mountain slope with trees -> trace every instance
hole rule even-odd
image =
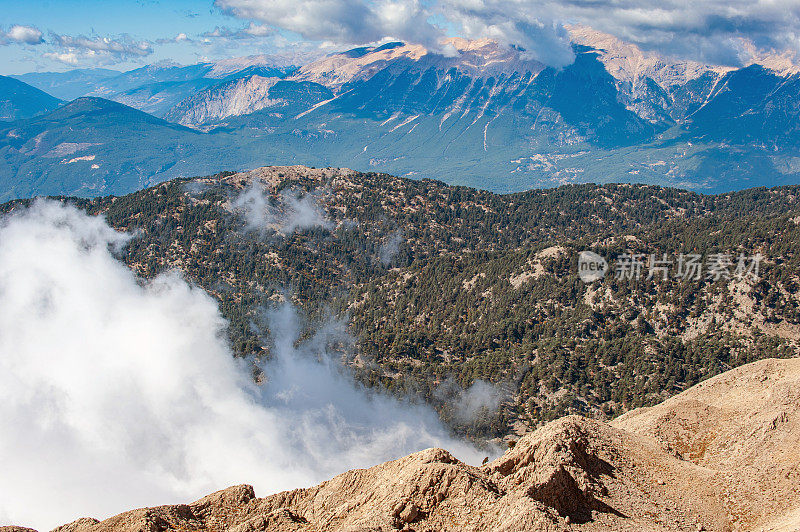
[[[502,195],[425,180],[420,181],[339,169],[314,170],[303,167],[273,167],[242,174],[223,173],[205,178],[176,180],[125,196],[72,201],[91,213],[105,215],[112,225],[133,235],[122,259],[146,279],[175,267],[214,296],[230,325],[230,340],[238,355],[270,356],[270,341],[263,310],[288,299],[305,312],[309,333],[329,319],[345,319],[354,345],[340,347],[339,355],[363,383],[431,402],[456,431],[478,437],[506,435],[571,412],[606,419],[636,407],[654,404],[724,370],[761,358],[797,356],[800,337],[800,256],[800,187],[751,190],[709,197],[681,190],[633,185],[583,185]],[[717,254],[763,255],[758,279],[736,278],[733,264],[730,278],[647,278],[621,279],[612,271],[602,280],[586,285],[577,274],[577,255],[589,249],[612,261],[623,253],[660,256],[697,253],[705,260]],[[478,380],[490,383],[494,398],[465,417],[457,410],[462,392]],[[260,198],[255,211],[246,209],[245,197]],[[20,204],[4,204],[5,211]]]

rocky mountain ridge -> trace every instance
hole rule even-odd
[[[464,464],[443,449],[430,449],[367,469],[349,471],[317,486],[257,498],[250,485],[233,486],[190,504],[135,510],[101,521],[87,517],[55,529],[60,532],[195,530],[264,531],[388,531],[392,530],[549,531],[575,530],[594,531],[698,531],[795,530],[800,526],[797,449],[800,444],[800,359],[765,360],[749,364],[708,380],[655,407],[637,410],[607,424],[574,415],[552,422],[522,438],[500,458],[479,467]],[[4,527],[1,532],[23,531],[17,527]]]

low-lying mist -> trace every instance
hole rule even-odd
[[[282,191],[275,201],[271,199],[263,182],[256,178],[232,200],[231,206],[246,222],[245,230],[263,232],[271,228],[281,234],[289,234],[295,231],[315,227],[332,228],[331,224],[314,196],[310,194],[302,194],[298,191],[288,189]]]
[[[139,279],[113,255],[128,239],[108,226],[103,219],[53,201],[39,201],[28,209],[6,216],[0,225],[0,476],[0,524],[19,524],[45,529],[85,516],[103,518],[133,507],[185,502],[233,484],[253,483],[259,495],[313,484],[351,468],[368,466],[428,447],[443,446],[473,464],[483,455],[467,444],[451,438],[433,410],[366,390],[354,382],[326,351],[332,336],[340,333],[334,324],[307,341],[298,342],[299,318],[289,305],[271,312],[269,322],[273,338],[273,356],[263,368],[265,383],[255,385],[246,362],[233,358],[225,337],[225,324],[212,297],[174,272],[149,281]]]

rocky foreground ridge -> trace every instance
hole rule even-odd
[[[251,486],[241,485],[219,491],[191,504],[134,510],[103,521],[85,518],[55,529],[60,532],[150,531],[175,530],[282,531],[498,530],[509,531],[603,530],[686,530],[730,531],[737,530],[791,531],[800,529],[800,417],[800,359],[769,359],[749,364],[712,378],[654,407],[632,411],[609,424],[573,415],[548,424],[525,436],[503,456],[481,467],[466,466],[443,449],[430,449],[367,469],[349,471],[317,486],[257,498]],[[0,532],[29,530],[1,526]]]

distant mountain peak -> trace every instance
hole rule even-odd
[[[212,63],[211,69],[206,73],[206,77],[211,78],[222,78],[249,68],[258,67],[280,69],[285,68],[289,65],[282,64],[272,56],[262,54],[260,55],[255,55],[225,59]]]
[[[402,44],[389,48],[365,48],[355,49],[325,57],[300,68],[293,78],[299,81],[312,81],[334,89],[353,81],[366,79],[391,62],[401,59],[416,61],[428,53],[424,46]]]
[[[104,123],[111,121],[122,127],[136,123],[144,123],[176,129],[185,129],[183,126],[171,123],[140,110],[128,106],[118,102],[95,96],[87,96],[79,98],[67,103],[56,110],[36,119],[51,123],[59,123],[70,119],[85,120],[89,117],[98,117]]]
[[[721,76],[734,68],[706,64],[688,60],[671,60],[656,52],[642,50],[634,44],[626,42],[614,36],[583,25],[572,25],[567,27],[571,40],[576,44],[586,46],[597,51],[608,72],[619,81],[632,82],[649,77],[665,88],[675,85],[684,84],[696,79],[709,71]]]
[[[689,60],[671,58],[654,51],[645,51],[634,44],[584,25],[568,25],[567,29],[571,39],[574,43],[589,47],[598,51],[610,74],[619,80],[630,81],[638,77],[649,76],[662,85],[666,83],[686,83],[698,78],[707,72],[713,72],[720,76],[740,67],[712,64]],[[742,56],[747,58],[742,66],[760,65],[776,74],[784,77],[793,74],[800,73],[800,58],[792,51],[776,52],[766,52],[758,50],[752,43],[742,40],[740,44],[742,49]]]
[[[24,119],[39,115],[50,111],[58,107],[62,102],[56,98],[20,80],[0,75],[0,121]]]
[[[113,100],[149,114],[135,115],[131,110],[115,112],[107,100],[81,100],[34,121],[60,131],[58,120],[86,113],[77,129],[94,127],[105,118],[118,126],[112,134],[127,138],[122,129],[147,121],[161,128],[168,124],[153,122],[154,116],[210,134],[208,141],[227,145],[225,163],[248,164],[268,160],[351,167],[435,178],[501,191],[580,182],[635,181],[715,191],[797,182],[800,171],[798,160],[800,73],[792,54],[756,54],[750,49],[751,67],[737,68],[671,58],[584,26],[569,26],[576,62],[559,69],[528,59],[525,51],[490,40],[449,39],[437,52],[420,45],[393,41],[355,48],[323,57],[299,68],[279,67],[269,56],[259,55],[179,67],[159,65],[118,74],[107,71],[68,76],[48,74],[33,77],[46,92],[63,86],[63,94],[86,93]],[[177,161],[160,161],[153,174],[173,176],[208,168],[207,145],[194,130],[185,144],[175,144]],[[31,175],[28,166],[36,152],[16,151],[4,170],[9,182]],[[117,156],[123,172],[140,172],[138,148]],[[97,142],[97,138],[68,138],[64,142]],[[58,166],[42,171],[54,175],[65,170]],[[16,137],[7,141],[18,147],[22,141]]]
[[[745,52],[750,58],[748,65],[756,64],[760,65],[778,75],[784,77],[800,73],[800,57],[795,53],[789,50],[779,53],[767,53],[757,50],[752,44],[743,41],[742,45]]]
[[[133,109],[117,102],[100,97],[94,96],[84,96],[67,103],[61,109],[62,112],[86,112],[94,110],[110,110]]]
[[[443,42],[452,53],[445,55],[431,51],[422,45],[394,42],[374,47],[362,47],[331,55],[301,67],[294,75],[293,80],[312,81],[326,86],[335,91],[349,83],[366,80],[379,71],[391,66],[400,70],[411,68],[421,70],[432,68],[445,71],[453,68],[474,77],[484,77],[500,73],[525,72],[537,73],[544,69],[544,65],[536,61],[523,59],[520,51],[488,39],[470,40],[459,38],[453,38]]]
[[[188,126],[196,125],[211,120],[217,120],[232,116],[237,116],[251,113],[278,103],[278,99],[270,97],[269,91],[281,79],[276,77],[265,77],[254,75],[249,77],[236,79],[229,81],[205,90],[183,101],[170,111],[166,118]]]

